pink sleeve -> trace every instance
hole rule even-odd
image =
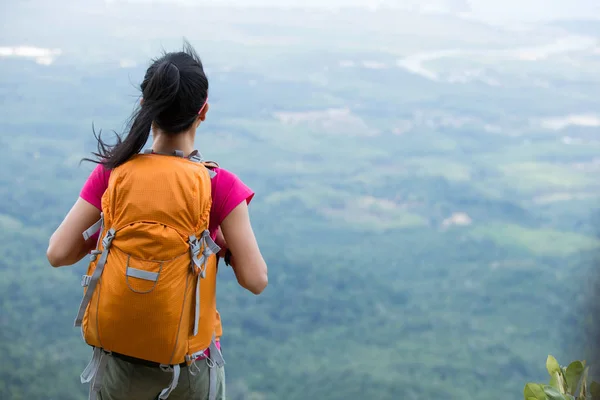
[[[239,178],[233,173],[221,168],[216,168],[217,175],[212,179],[213,205],[211,211],[211,233],[215,230],[229,214],[229,213],[243,201],[250,203],[255,193]]]
[[[110,170],[105,169],[103,165],[99,164],[91,173],[80,192],[80,197],[100,210],[101,210],[101,201],[104,193],[108,186],[108,182],[110,175]]]

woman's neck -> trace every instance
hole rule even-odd
[[[171,153],[177,150],[182,151],[186,157],[194,150],[194,132],[186,131],[187,132],[182,132],[176,135],[169,135],[153,129],[153,137],[152,150],[158,153]]]

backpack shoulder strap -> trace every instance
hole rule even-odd
[[[216,175],[216,171],[212,170],[215,168],[218,168],[219,166],[217,162],[213,161],[205,161],[201,154],[198,150],[194,150],[188,157],[191,161],[200,163],[205,166],[208,170],[211,177],[212,178]]]
[[[201,162],[206,168],[209,173],[211,179],[215,177],[217,174],[217,172],[213,169],[218,167],[218,165],[216,162],[210,161],[206,161],[208,162]]]
[[[184,155],[183,151],[179,150],[174,150],[173,152],[169,153],[161,152],[157,152],[150,148],[143,150],[142,154],[153,154],[166,155],[179,157],[183,158],[185,156]],[[193,151],[190,157],[195,153]]]
[[[218,168],[219,166],[219,164],[217,162],[213,161],[202,161],[201,163],[206,167],[210,169],[211,168]]]
[[[211,178],[216,177],[216,172],[212,169],[219,167],[218,163],[213,161],[205,161],[200,152],[197,150],[192,151],[188,157],[184,157],[184,153],[180,150],[176,150],[171,153],[163,153],[155,152],[152,148],[143,150],[143,154],[156,154],[169,155],[188,159],[191,161],[203,164],[208,170]]]

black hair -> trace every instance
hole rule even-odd
[[[143,102],[130,118],[128,125],[130,129],[124,140],[118,133],[116,144],[108,146],[94,130],[94,136],[97,141],[97,152],[92,153],[97,159],[83,159],[92,162],[103,164],[108,169],[115,168],[129,160],[134,155],[140,152],[149,138],[151,127],[153,123],[166,134],[175,135],[188,129],[195,121],[201,108],[207,100],[209,84],[200,59],[191,45],[184,39],[184,46],[182,51],[165,53],[159,58],[154,60],[147,70],[143,81],[140,86],[142,94]]]

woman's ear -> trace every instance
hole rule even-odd
[[[209,108],[209,103],[205,103],[204,107],[201,110],[199,114],[199,117],[201,121],[205,121],[207,112],[208,112]]]

